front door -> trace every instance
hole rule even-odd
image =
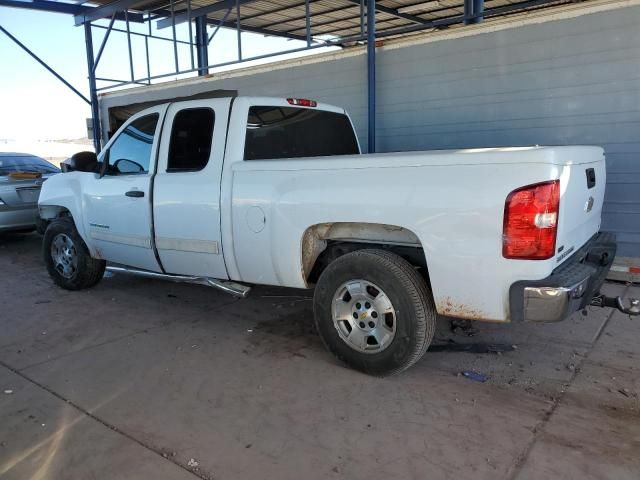
[[[222,251],[220,223],[220,185],[230,99],[210,99],[185,102],[170,105],[167,111],[160,147],[159,161],[154,183],[154,219],[155,241],[160,260],[166,273],[202,276],[223,279],[228,279]]]
[[[100,158],[107,163],[103,176],[96,175],[87,183],[84,191],[85,211],[85,224],[95,255],[110,262],[155,271],[160,271],[152,246],[151,197],[151,187],[160,121],[167,106],[159,108],[151,113],[139,114],[132,117],[106,146]]]

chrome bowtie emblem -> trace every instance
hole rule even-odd
[[[594,203],[594,198],[591,196],[590,196],[587,201],[585,205],[585,210],[587,213],[591,211],[593,207]]]

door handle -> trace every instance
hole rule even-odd
[[[136,190],[126,191],[125,195],[129,197],[139,198],[144,197],[144,192],[142,191]]]

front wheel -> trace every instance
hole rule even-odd
[[[43,240],[43,256],[49,274],[55,283],[66,290],[78,290],[92,287],[102,279],[106,265],[105,261],[92,258],[86,245],[78,233],[72,219],[68,217],[64,217],[52,221],[46,229]]]
[[[436,310],[427,284],[410,263],[398,255],[382,250],[364,249],[347,254],[337,259],[326,268],[318,280],[314,296],[314,312],[317,329],[326,346],[340,359],[354,368],[367,373],[380,376],[390,375],[407,369],[423,356],[433,338],[436,321]]]

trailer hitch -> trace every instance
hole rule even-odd
[[[605,307],[616,308],[621,312],[631,316],[635,316],[640,315],[640,300],[635,298],[630,298],[628,307],[625,306],[621,297],[620,296],[614,297],[610,297],[599,293],[592,298],[590,305],[600,307]]]

